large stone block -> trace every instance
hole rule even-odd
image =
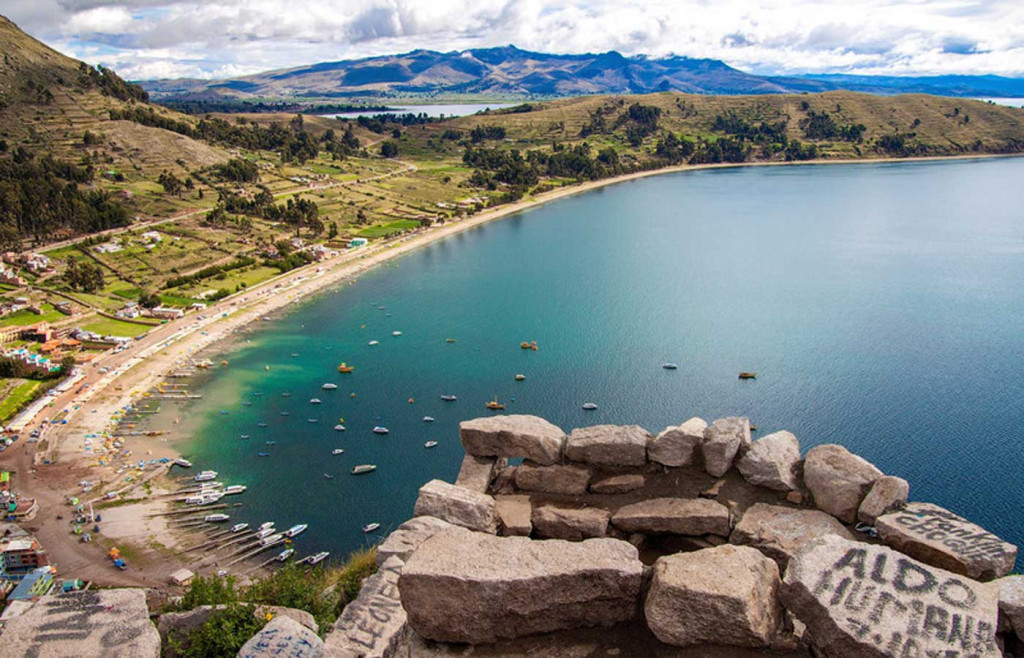
[[[804,464],[804,481],[814,498],[815,504],[821,509],[835,516],[845,523],[849,524],[855,522],[857,512],[872,484],[884,474],[865,459],[849,452],[845,447],[835,444],[826,444],[812,448],[807,454]]]
[[[648,460],[672,467],[678,467],[692,464],[698,448],[703,441],[707,424],[702,418],[694,417],[675,427],[668,427],[648,442]]]
[[[1001,654],[996,644],[998,609],[995,588],[940,569],[930,567],[885,547],[848,541],[833,534],[809,543],[790,560],[781,591],[783,605],[806,625],[811,644],[822,658],[884,658],[918,656],[997,658]]]
[[[367,578],[363,583],[356,600],[346,606],[325,639],[328,655],[334,658],[395,658],[409,634],[406,614],[401,602],[398,584],[404,565],[403,561],[396,557],[391,557],[381,565],[377,573]]]
[[[489,487],[497,472],[504,467],[507,461],[505,458],[481,457],[465,454],[455,484],[468,489],[482,493],[488,493]]]
[[[893,476],[882,476],[875,481],[858,509],[857,517],[859,521],[873,525],[879,516],[902,508],[907,501],[909,493],[909,483],[904,479]]]
[[[730,532],[730,516],[728,508],[716,501],[704,499],[657,498],[626,505],[618,509],[612,517],[612,524],[625,532],[651,534],[673,534],[697,536],[711,534],[727,537]]]
[[[590,491],[594,493],[603,494],[617,494],[626,493],[641,489],[645,486],[645,478],[643,474],[639,473],[634,473],[630,474],[620,474],[604,476],[598,480],[593,481],[590,485]]]
[[[544,466],[525,461],[516,468],[514,477],[517,489],[530,492],[538,492],[567,495],[577,495],[585,493],[591,476],[590,470],[581,465],[564,464]]]
[[[1024,576],[1020,575],[1002,577],[992,584],[998,589],[999,607],[1000,613],[1005,617],[1014,631],[1020,639],[1024,639]]]
[[[650,435],[644,428],[634,425],[625,426],[609,425],[596,426],[573,429],[566,442],[565,455],[568,460],[606,466],[642,466],[646,464],[647,445]]]
[[[490,456],[498,457],[525,458],[537,463],[546,465],[555,463],[561,460],[566,435],[560,428],[539,417],[526,415],[498,415],[478,418],[460,423],[460,437],[464,449],[468,454],[485,457]]]
[[[749,483],[781,491],[790,491],[799,489],[797,469],[801,457],[799,443],[795,435],[787,431],[779,431],[754,441],[749,450],[737,463],[738,470]]]
[[[324,642],[312,631],[290,617],[279,616],[274,618],[261,630],[244,644],[237,654],[237,658],[269,658],[273,657],[296,658],[321,658],[326,655]]]
[[[758,503],[748,508],[734,528],[729,538],[730,543],[740,545],[750,545],[778,563],[780,570],[784,571],[793,554],[809,541],[831,534],[853,540],[853,535],[831,515],[818,510],[797,509],[763,503]]]
[[[411,627],[424,638],[445,642],[488,643],[496,640],[564,629],[616,624],[633,618],[644,571],[635,547],[616,539],[591,539],[577,543],[558,540],[532,540],[521,537],[501,538],[454,528],[431,538],[409,560],[398,583]]]
[[[529,496],[523,495],[500,495],[495,497],[497,511],[501,524],[503,536],[529,536],[532,531],[532,506]]]
[[[876,528],[883,543],[925,563],[979,580],[989,580],[1007,575],[1012,569],[1017,556],[1018,548],[966,519],[936,505],[925,503],[910,503],[901,511],[884,515],[876,519]]]
[[[427,539],[438,532],[452,527],[451,523],[432,516],[418,516],[403,523],[386,537],[384,541],[377,547],[376,561],[379,567],[390,557],[395,556],[404,561]]]
[[[648,627],[660,641],[677,646],[708,644],[768,648],[781,627],[782,611],[777,595],[780,580],[778,566],[755,549],[726,545],[719,547],[661,557],[654,565],[651,584],[644,608]]]
[[[704,438],[701,447],[706,472],[715,477],[721,477],[731,468],[738,454],[742,456],[751,445],[750,428],[749,420],[744,417],[728,417],[722,419],[718,419],[705,429]]]
[[[561,539],[573,541],[580,541],[584,539],[606,537],[611,512],[598,508],[571,508],[547,504],[538,506],[533,510],[532,519],[533,530],[539,538]]]
[[[456,525],[483,532],[496,533],[498,525],[494,498],[488,495],[473,491],[438,480],[432,480],[419,489],[419,495],[414,507],[414,515],[419,516],[432,516]]]

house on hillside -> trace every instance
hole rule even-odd
[[[34,601],[41,597],[49,593],[53,586],[53,579],[55,571],[51,566],[44,566],[30,572],[22,579],[18,585],[8,596],[8,601]]]
[[[152,309],[149,309],[143,314],[151,317],[170,320],[180,318],[184,316],[184,312],[180,309],[160,306]]]
[[[26,285],[26,281],[18,275],[16,271],[12,269],[0,268],[0,283],[16,286],[20,287]]]

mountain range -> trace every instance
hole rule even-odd
[[[718,60],[674,56],[662,58],[623,55],[614,51],[598,54],[553,54],[527,51],[511,46],[447,52],[417,50],[402,54],[328,62],[221,80],[180,79],[139,81],[155,98],[204,99],[209,100],[271,98],[332,98],[461,95],[501,97],[554,97],[596,94],[638,94],[665,91],[722,95],[792,93],[846,90],[884,94],[923,93],[951,96],[1024,97],[1024,79],[989,76],[876,76],[840,75],[760,76],[745,72]]]

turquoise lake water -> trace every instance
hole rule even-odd
[[[795,432],[804,448],[835,441],[911,482],[911,498],[945,505],[1015,543],[1024,544],[1024,403],[1024,158],[974,161],[718,169],[650,177],[575,196],[450,237],[294,307],[282,320],[261,324],[204,385],[205,398],[184,410],[198,430],[183,452],[200,467],[219,470],[223,481],[250,485],[233,514],[238,520],[311,524],[296,544],[300,554],[329,549],[335,558],[381,535],[363,536],[362,525],[378,521],[385,531],[410,517],[418,486],[435,477],[453,481],[462,456],[457,422],[488,413],[483,404],[496,396],[514,413],[538,414],[566,428],[602,423],[638,423],[653,432],[695,416],[748,415],[764,435],[783,428]],[[376,473],[352,477],[348,469],[363,462],[378,464]],[[356,367],[354,374],[340,375],[335,368],[343,360]],[[758,371],[757,381],[738,381],[740,370]],[[520,350],[520,341],[538,341],[538,352]],[[371,433],[375,424],[391,429],[386,437]],[[599,404],[597,412],[580,409],[588,400]],[[453,404],[439,400],[445,392],[459,396]],[[338,383],[338,391],[320,390],[324,382]],[[662,370],[665,361],[678,362],[679,370]],[[345,433],[331,429],[344,416]]]

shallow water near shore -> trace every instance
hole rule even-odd
[[[748,415],[762,436],[782,428],[795,432],[805,450],[819,443],[837,442],[911,483],[911,498],[945,505],[1014,543],[1024,543],[1019,511],[1024,505],[1024,416],[1018,374],[1024,370],[1024,158],[971,161],[718,169],[665,175],[623,183],[558,201],[439,241],[360,277],[356,284],[325,292],[298,304],[277,321],[258,323],[229,357],[230,365],[203,376],[201,401],[165,410],[158,424],[177,414],[192,438],[179,447],[198,467],[216,469],[224,482],[249,485],[231,520],[311,525],[295,542],[300,556],[326,549],[339,559],[410,517],[418,486],[435,477],[453,481],[462,455],[457,422],[490,413],[483,404],[496,396],[511,413],[538,414],[565,428],[602,423],[637,423],[654,432],[696,416]],[[377,463],[377,472],[353,477],[352,466]],[[736,379],[742,369],[759,373],[754,382]],[[380,532],[364,536],[361,527],[379,521]],[[538,351],[519,349],[520,341],[538,341]],[[338,374],[342,360],[355,367],[354,374]],[[371,433],[376,424],[390,428],[386,437]],[[332,430],[342,417],[345,432]]]

